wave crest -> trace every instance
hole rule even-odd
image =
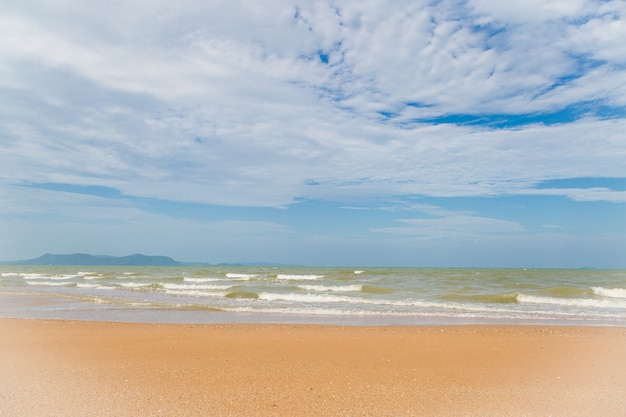
[[[592,291],[597,295],[605,297],[622,299],[626,299],[626,289],[622,288],[610,288],[596,287],[592,287]]]

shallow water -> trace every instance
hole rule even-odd
[[[345,324],[401,324],[416,325],[427,324],[502,323],[527,324],[626,325],[626,271],[610,270],[488,269],[257,267],[107,267],[61,266],[5,266],[0,266],[0,316],[128,321],[215,323],[224,322],[330,323]]]

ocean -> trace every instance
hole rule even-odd
[[[180,267],[176,266],[158,267],[11,266],[3,264],[0,268],[0,317],[40,318],[172,323],[288,323],[364,325],[538,324],[626,326],[626,271],[616,270],[505,269],[261,267]]]

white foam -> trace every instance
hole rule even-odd
[[[36,273],[33,273],[29,274],[25,274],[23,275],[23,279],[29,280],[42,279],[46,279],[47,277],[43,274]]]
[[[225,292],[212,292],[197,290],[180,290],[166,289],[164,293],[171,295],[189,296],[200,297],[224,297],[229,293]]]
[[[592,291],[597,295],[605,297],[615,298],[622,299],[626,299],[626,289],[622,288],[610,288],[596,287],[592,287]]]
[[[79,275],[71,274],[69,275],[63,275],[53,276],[49,277],[49,279],[54,280],[67,280],[72,279],[77,277]]]
[[[310,294],[284,293],[271,293],[263,292],[259,294],[259,299],[270,301],[287,301],[309,303],[359,303],[365,301],[361,299],[354,299],[349,297],[326,294]]]
[[[626,308],[626,302],[616,300],[580,298],[561,298],[537,296],[521,294],[517,294],[517,302],[524,304],[536,304],[553,305],[573,307],[585,307],[608,308]]]
[[[0,276],[5,277],[10,277],[19,276],[22,274],[16,273],[1,273]]]
[[[342,316],[348,315],[357,316],[374,316],[387,315],[391,316],[400,315],[413,315],[412,313],[398,312],[388,312],[370,311],[350,309],[336,309],[309,307],[277,308],[261,308],[246,306],[239,306],[235,307],[220,307],[225,311],[245,313],[281,314],[306,315]]]
[[[554,317],[538,316],[546,313],[531,311],[512,311],[504,315],[499,311],[495,313],[487,311],[466,311],[421,309],[413,310],[376,310],[352,309],[344,307],[333,308],[310,306],[284,307],[249,306],[231,306],[221,307],[224,311],[257,313],[278,314],[311,315],[340,316],[366,316],[409,317],[444,318],[497,319],[513,319],[515,320],[526,319],[532,320],[553,318]],[[580,317],[589,317],[596,320],[597,316],[588,316],[584,314],[564,314],[559,318],[564,320]],[[623,317],[619,315],[607,315],[603,314],[601,319],[622,319]]]
[[[416,310],[409,311],[403,310],[369,310],[344,308],[332,308],[308,306],[288,307],[284,308],[268,307],[238,306],[221,307],[224,311],[277,314],[314,315],[337,316],[377,316],[400,317],[418,317],[441,318],[485,318],[496,319],[500,318],[519,319],[537,319],[536,315],[523,312],[503,316],[499,314],[491,314],[487,312],[466,312],[462,313],[454,311],[448,311]]]
[[[110,304],[111,302],[111,301],[100,298],[94,297],[95,298],[90,298],[89,301],[94,303],[101,304]]]
[[[495,317],[533,317],[545,314],[568,317],[576,314],[564,311],[529,311],[521,306],[516,307],[509,305],[488,306],[483,304],[438,302],[434,301],[414,300],[368,299],[367,298],[325,294],[271,293],[263,292],[259,294],[259,300],[270,301],[280,301],[300,304],[300,308],[312,308],[314,304],[339,304],[362,305],[365,311],[370,311],[368,306],[377,306],[385,308],[381,312],[389,314],[388,308],[396,308],[408,314],[415,315],[425,314],[430,315],[480,317],[489,315]],[[526,301],[522,295],[522,302],[539,302],[539,296]]]
[[[252,274],[232,273],[227,273],[226,276],[228,278],[232,278],[248,280],[250,279],[259,276],[256,274]]]
[[[273,293],[263,292],[259,294],[259,299],[270,301],[285,301],[303,303],[337,303],[360,304],[368,305],[391,306],[400,306],[409,307],[414,306],[423,307],[427,306],[431,307],[433,304],[419,301],[401,301],[385,299],[368,299],[360,297],[354,297],[329,294],[320,294],[278,293]],[[441,305],[439,302],[434,304]]]
[[[74,286],[75,284],[71,282],[60,282],[40,281],[31,281],[27,282],[28,285],[39,286]]]
[[[358,284],[352,285],[337,286],[315,285],[299,285],[298,288],[308,291],[331,292],[357,292],[362,290],[362,285]]]
[[[98,275],[94,274],[92,275],[85,275],[81,277],[85,280],[92,280],[105,278],[101,275]],[[80,275],[80,274],[81,273],[77,274]]]
[[[356,275],[361,274],[365,272],[362,270],[356,270],[355,269],[354,274],[358,274]]]
[[[166,283],[162,285],[164,288],[174,290],[223,290],[234,287],[232,285],[226,285],[194,284],[178,284]]]
[[[305,275],[283,274],[278,274],[277,277],[278,280],[316,280],[325,276],[323,275]]]
[[[224,278],[197,278],[185,277],[184,276],[183,281],[188,282],[202,283],[209,282],[217,282],[224,281]]]
[[[148,287],[153,285],[153,283],[143,283],[129,282],[127,283],[120,283],[119,285],[126,288],[141,288]]]
[[[84,283],[78,283],[76,286],[79,288],[100,288],[100,285],[96,284]]]

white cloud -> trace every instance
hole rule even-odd
[[[590,119],[567,125],[547,126],[538,125],[519,130],[486,130],[474,127],[422,126],[407,130],[377,125],[362,119],[341,121],[340,115],[327,113],[326,120],[316,120],[309,115],[295,119],[293,124],[278,129],[271,123],[237,127],[223,126],[223,120],[215,120],[214,125],[202,126],[201,116],[198,130],[183,115],[180,127],[167,120],[151,129],[143,125],[135,132],[116,131],[116,127],[107,125],[110,115],[95,116],[94,127],[85,130],[57,129],[41,132],[5,145],[2,157],[4,174],[15,182],[55,182],[109,186],[130,195],[225,205],[278,206],[289,204],[297,197],[331,199],[340,201],[411,194],[443,196],[495,195],[529,189],[540,180],[577,177],[622,177],[625,171],[626,147],[622,133],[626,128],[625,122],[620,120],[602,121]],[[46,139],[51,133],[60,139]]]
[[[626,52],[622,41],[626,36],[626,6],[623,1],[609,1],[601,3],[597,13],[582,25],[570,28],[570,39],[575,48],[582,52],[588,53],[596,59],[605,60],[609,62],[619,62],[623,63],[626,59]]]
[[[593,7],[594,0],[528,0],[521,2],[508,3],[496,0],[470,0],[469,3],[472,8],[489,19],[498,20],[504,20],[508,22],[522,23],[533,22],[540,22],[551,20],[569,18],[574,18],[583,14]]]
[[[54,182],[108,186],[135,196],[228,205],[285,206],[302,197],[347,201],[410,194],[439,196],[484,195],[523,192],[541,180],[584,176],[605,177],[626,175],[625,119],[603,120],[591,117],[568,124],[552,126],[532,125],[509,130],[419,123],[414,120],[456,113],[517,113],[551,111],[589,100],[616,105],[626,104],[626,81],[623,63],[624,6],[620,2],[566,1],[535,1],[512,4],[485,0],[439,2],[435,5],[408,1],[391,8],[383,2],[316,2],[299,6],[282,2],[207,2],[189,0],[182,3],[158,1],[138,5],[125,2],[89,3],[28,1],[0,5],[0,93],[9,106],[0,106],[1,135],[0,176],[11,182]],[[606,61],[591,69],[580,69],[579,54]],[[611,201],[616,195],[594,192],[586,195]],[[380,111],[397,112],[397,118],[385,121]]]
[[[549,189],[525,190],[518,193],[519,194],[532,195],[550,195],[565,196],[576,201],[603,201],[617,203],[626,203],[626,191],[617,191],[601,187],[595,187],[591,188],[571,188]]]

